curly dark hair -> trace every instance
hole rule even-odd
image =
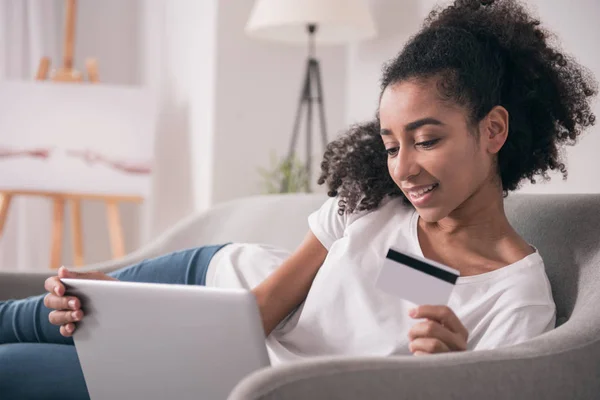
[[[426,19],[422,28],[407,44],[399,54],[384,66],[381,87],[382,92],[390,85],[410,79],[436,78],[437,89],[442,98],[463,106],[468,110],[471,123],[480,122],[496,104],[502,106],[509,112],[509,135],[498,155],[498,171],[501,179],[504,196],[516,189],[525,178],[536,184],[535,175],[549,181],[548,170],[559,170],[566,180],[567,169],[560,159],[559,146],[566,144],[573,145],[583,130],[596,121],[590,106],[591,97],[597,93],[596,82],[589,72],[552,44],[553,36],[515,0],[457,0],[445,9],[435,8]],[[378,117],[371,121],[354,126],[327,146],[321,166],[320,184],[327,183],[329,196],[340,196],[340,214],[377,208],[385,197],[402,197],[409,203],[390,176],[387,167],[387,155],[380,134]]]

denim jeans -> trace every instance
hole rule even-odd
[[[88,393],[72,339],[61,336],[58,327],[49,323],[48,316],[50,310],[43,305],[44,294],[25,299],[0,302],[0,398],[4,400],[21,399],[89,399]],[[222,244],[191,249],[172,253],[115,271],[108,274],[122,281],[136,282],[199,285],[205,285],[207,271],[210,261],[216,252],[227,244]]]

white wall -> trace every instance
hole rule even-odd
[[[436,2],[432,0],[371,0],[371,5],[380,33],[376,39],[350,47],[348,54],[346,122],[351,123],[372,118],[377,108],[381,70],[382,64],[398,53],[411,35],[417,32],[423,19]],[[596,0],[579,0],[575,8],[572,3],[562,0],[529,0],[528,2],[533,10],[538,12],[543,24],[558,34],[565,49],[584,65],[600,80],[600,52],[598,52],[597,40],[600,36],[600,26],[597,22],[597,17],[600,13],[600,3]],[[559,176],[554,175],[550,183],[542,185],[525,185],[521,191],[551,193],[600,192],[600,158],[596,155],[600,148],[600,120],[596,126],[591,128],[578,145],[569,149],[567,154],[569,177],[565,183]],[[600,102],[596,101],[594,108],[595,114],[600,118]]]
[[[598,38],[600,38],[600,26],[597,21],[600,14],[600,2],[596,0],[579,0],[575,3],[562,0],[530,0],[533,9],[538,12],[541,20],[550,30],[556,33],[565,52],[572,55],[581,64],[588,68],[598,82],[600,78],[600,53],[598,49]],[[551,174],[552,179],[549,183],[535,185],[527,184],[523,186],[522,192],[541,193],[600,193],[600,158],[597,154],[600,150],[600,101],[596,99],[593,110],[597,118],[596,125],[587,130],[585,134],[576,146],[566,148],[566,163],[569,175],[567,181],[562,181],[562,174]]]
[[[213,199],[215,203],[241,196],[260,193],[260,180],[257,167],[270,167],[270,154],[274,149],[281,158],[287,154],[292,128],[305,70],[308,46],[293,46],[252,39],[245,35],[244,28],[254,2],[250,0],[220,0],[219,4],[218,25],[216,100],[216,120],[214,141]],[[327,126],[329,140],[344,127],[346,72],[345,47],[318,47],[317,54],[321,64]],[[313,183],[318,175],[323,150],[317,126],[318,116],[315,108],[314,114],[315,126],[313,130]],[[298,143],[299,157],[305,158],[305,133],[302,129]],[[311,186],[316,190],[316,183]]]
[[[153,197],[149,202],[146,217],[147,224],[142,227],[142,242],[155,236],[188,214],[205,208],[210,204],[212,196],[211,179],[213,146],[212,142],[215,108],[214,100],[215,86],[216,22],[217,0],[204,1],[188,0],[167,1],[163,0],[143,0],[142,5],[142,20],[140,44],[141,72],[143,83],[154,89],[160,98],[160,112],[156,142],[156,164]]]
[[[351,124],[373,118],[378,107],[378,99],[380,92],[380,83],[382,67],[385,62],[392,58],[399,52],[410,36],[417,32],[428,9],[427,4],[432,0],[406,0],[402,1],[386,0],[370,0],[371,10],[376,23],[378,34],[376,38],[350,46],[347,53],[348,64],[346,110],[346,123]]]

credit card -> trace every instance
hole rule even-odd
[[[451,293],[460,274],[457,270],[432,260],[390,248],[388,252],[376,281],[376,286],[389,294],[397,296],[418,305],[447,305]]]

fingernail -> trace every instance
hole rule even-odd
[[[68,305],[69,307],[74,309],[75,307],[75,300],[70,300],[69,302],[68,300]]]
[[[59,288],[57,285],[54,290],[56,294],[56,295],[60,296],[59,289]]]
[[[65,329],[69,332],[73,331],[72,330],[72,326],[69,324],[65,326]]]
[[[415,308],[413,308],[409,310],[409,316],[411,317],[415,317],[417,313],[417,309]]]
[[[76,321],[80,320],[79,319],[77,315],[77,312],[72,312],[72,318]]]

